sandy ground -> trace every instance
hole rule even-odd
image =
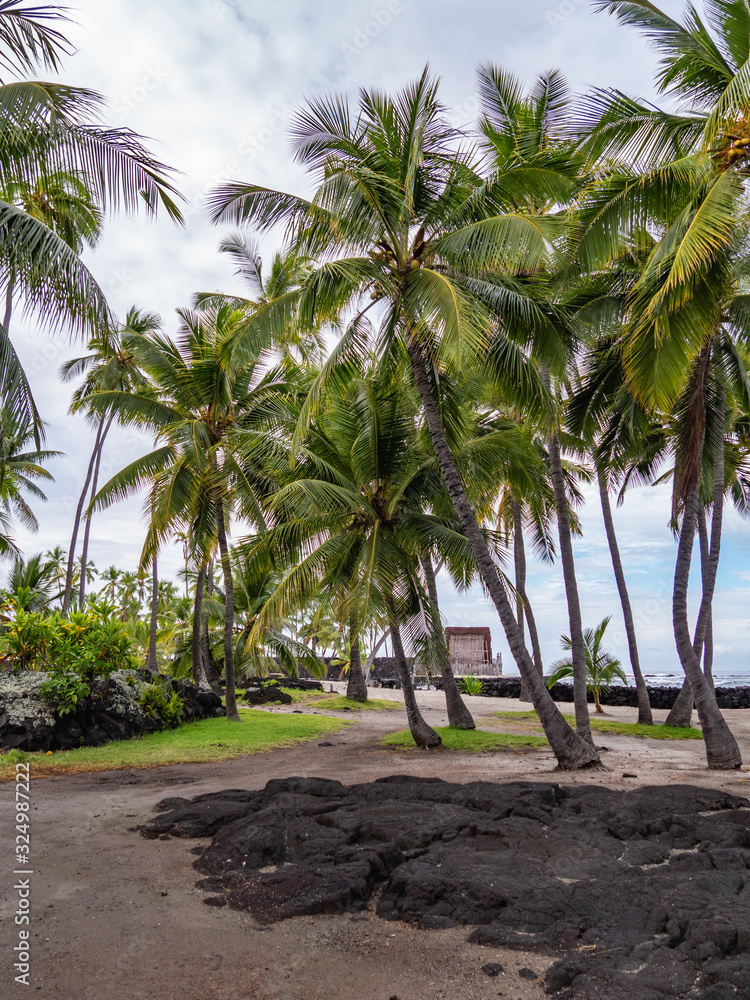
[[[29,987],[14,983],[13,947],[17,942],[12,848],[14,833],[10,785],[0,785],[0,842],[6,844],[0,912],[0,998],[34,995],[52,1000],[308,1000],[495,1000],[527,1000],[544,996],[541,983],[518,976],[524,966],[542,975],[551,959],[465,943],[469,930],[427,931],[380,920],[371,913],[294,919],[262,929],[248,914],[204,905],[190,850],[206,841],[147,841],[127,828],[148,820],[156,803],[166,795],[190,796],[223,788],[260,788],[271,778],[295,775],[332,777],[351,784],[395,773],[440,777],[453,781],[530,779],[629,787],[639,784],[686,783],[750,794],[750,772],[708,772],[700,741],[661,741],[605,735],[598,738],[608,770],[595,773],[558,774],[550,751],[501,751],[485,754],[390,750],[377,745],[381,735],[406,726],[403,709],[385,712],[341,713],[358,724],[324,739],[334,746],[322,747],[315,742],[217,764],[189,765],[32,780],[31,974]],[[420,691],[417,697],[429,722],[439,726],[447,721],[441,693]],[[750,711],[726,711],[727,718],[750,763]],[[473,697],[468,700],[478,722],[497,710],[525,708],[516,701]],[[634,722],[634,709],[609,709],[606,717]],[[482,972],[483,964],[500,963],[505,971],[492,979]],[[399,691],[372,690],[371,696],[399,700]]]

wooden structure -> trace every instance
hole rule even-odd
[[[502,675],[501,661],[499,655],[496,663],[493,659],[491,641],[491,632],[489,627],[446,627],[445,634],[449,653],[455,674]]]

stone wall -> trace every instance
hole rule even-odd
[[[521,685],[520,677],[482,678],[483,695],[518,699]],[[750,708],[750,687],[716,688],[717,701],[720,708]],[[617,685],[603,693],[600,700],[603,705],[629,707],[637,707],[637,693],[635,688]],[[649,697],[652,708],[661,709],[671,709],[680,690],[680,687],[664,687],[648,686]],[[560,683],[553,686],[551,693],[554,700],[562,703],[573,702],[573,685]],[[441,687],[441,677],[432,680],[436,687]],[[593,696],[589,693],[587,700],[593,704]]]
[[[48,674],[38,671],[21,671],[14,673],[0,673],[0,748],[28,751],[70,749],[80,746],[98,746],[115,739],[128,739],[136,735],[163,729],[163,722],[146,714],[140,704],[140,695],[152,682],[163,684],[167,698],[173,690],[183,698],[182,722],[224,715],[220,697],[211,691],[200,690],[189,682],[153,674],[147,670],[114,671],[107,681],[97,680],[93,685],[91,703],[61,717],[45,702],[39,698],[38,689]]]

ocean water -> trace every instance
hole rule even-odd
[[[722,673],[717,671],[714,675],[714,683],[716,687],[750,687],[750,669],[743,672]],[[684,673],[648,673],[644,674],[647,685],[655,687],[681,687],[684,680]],[[635,687],[633,674],[627,674],[628,680],[628,686]],[[504,676],[518,676],[518,671],[504,670]]]
[[[750,686],[750,672],[725,673],[715,672],[714,677],[714,683],[716,687],[733,687]],[[679,674],[673,673],[665,674],[661,673],[653,674],[644,674],[647,685],[658,687],[664,687],[681,686],[685,676],[680,672]],[[632,675],[628,675],[629,686],[634,686],[634,679]]]

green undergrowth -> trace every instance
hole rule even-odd
[[[67,751],[0,754],[0,781],[15,778],[15,765],[21,757],[31,763],[31,778],[49,775],[134,768],[148,768],[181,763],[199,763],[223,761],[249,754],[291,746],[339,730],[348,724],[346,720],[321,716],[278,714],[240,708],[241,723],[233,723],[224,718],[207,719],[182,725],[177,728],[123,741],[114,741],[101,747],[83,747]]]
[[[434,727],[435,731],[439,734],[446,749],[468,752],[485,752],[503,748],[536,748],[548,745],[546,738],[528,734],[513,734],[490,732],[482,730],[467,730],[451,727]],[[405,729],[388,735],[380,743],[385,746],[409,748],[415,748],[416,744],[409,730]]]
[[[591,716],[590,720],[592,730],[604,733],[611,733],[630,736],[641,736],[653,739],[675,739],[679,740],[703,738],[701,730],[693,727],[688,728],[667,726],[662,724],[656,724],[652,726],[636,723],[628,723],[605,719],[601,719]],[[531,724],[535,730],[542,728],[535,711],[504,711],[493,713],[498,719],[526,725]],[[564,717],[571,725],[575,725],[575,715],[564,713]]]

